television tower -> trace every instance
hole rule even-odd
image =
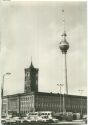
[[[65,26],[65,21],[64,14],[64,10],[62,10],[63,17],[63,21],[64,31],[61,36],[62,36],[62,39],[59,44],[59,47],[64,57],[64,73],[65,77],[64,78],[65,82],[64,80],[65,84],[64,82],[65,88],[65,93],[68,94],[68,88],[67,75],[67,66],[66,57],[67,51],[69,48],[69,44],[66,39],[67,33],[66,35]]]

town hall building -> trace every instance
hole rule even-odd
[[[21,115],[26,114],[30,112],[39,111],[51,111],[58,112],[62,111],[63,113],[63,100],[64,98],[64,102],[65,110],[68,112],[80,113],[84,114],[87,113],[87,97],[85,96],[71,95],[67,94],[51,93],[39,92],[38,89],[38,75],[39,69],[34,67],[32,63],[32,61],[30,67],[26,68],[25,71],[25,80],[24,93],[19,93],[11,95],[3,96],[3,108],[2,110],[3,114],[8,114],[8,112],[15,112]]]

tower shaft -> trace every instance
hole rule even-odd
[[[64,53],[64,77],[65,87],[65,91],[67,95],[68,93],[68,88],[67,75],[67,62],[66,57],[66,53]]]

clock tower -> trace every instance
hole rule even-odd
[[[25,93],[34,92],[38,92],[38,73],[39,69],[38,68],[34,68],[34,67],[31,61],[31,64],[29,68],[25,68],[25,84],[24,91]]]

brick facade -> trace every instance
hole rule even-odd
[[[9,111],[13,111],[12,112],[16,111],[18,113],[23,114],[27,114],[28,112],[39,111],[49,111],[60,112],[60,94],[51,93],[37,92],[33,92],[31,93],[26,93],[11,95],[7,96],[3,98],[3,103],[4,105],[3,112],[6,113]],[[87,97],[85,96],[68,95],[64,95],[65,103],[65,108],[67,112],[77,112],[81,113],[81,108],[83,114],[87,113]],[[63,95],[61,95],[61,109],[63,112]]]

